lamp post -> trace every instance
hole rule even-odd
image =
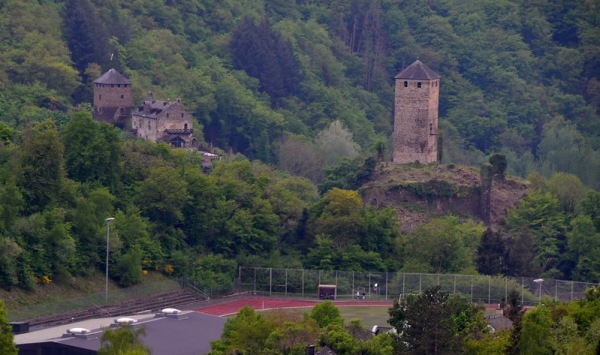
[[[541,278],[533,280],[533,281],[539,285],[539,302],[537,303],[541,304],[541,290],[542,284],[544,280]]]
[[[105,303],[107,302],[108,296],[108,270],[109,250],[109,246],[110,226],[110,222],[114,220],[114,217],[109,217],[105,219],[107,226],[106,247],[106,255],[105,276]]]

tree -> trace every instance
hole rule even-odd
[[[167,166],[163,166],[152,169],[147,179],[137,184],[136,191],[136,202],[143,214],[152,220],[162,222],[167,226],[176,225],[184,220],[183,210],[189,198],[187,187],[187,182],[181,178],[179,173],[173,168]]]
[[[65,148],[65,165],[69,177],[77,181],[84,182],[97,183],[111,187],[113,192],[119,180],[119,175],[122,167],[121,158],[122,153],[121,146],[121,139],[117,129],[109,125],[97,122],[93,120],[90,113],[84,112],[74,113],[73,119],[64,127],[63,136]]]
[[[88,0],[68,0],[64,7],[65,10],[63,15],[66,35],[69,48],[72,54],[72,58],[76,68],[83,74],[89,63],[96,63],[104,65],[108,62],[110,55],[108,48],[108,33],[104,25],[101,21],[95,6]]]
[[[449,295],[441,290],[440,286],[434,286],[417,295],[412,294],[404,295],[400,301],[395,300],[393,307],[389,309],[390,318],[388,321],[391,326],[395,327],[398,332],[398,338],[395,344],[397,352],[405,352],[429,354],[437,354],[456,353],[460,352],[465,340],[473,334],[482,331],[484,324],[482,317],[482,310],[458,294]]]
[[[543,271],[548,271],[557,268],[559,263],[561,250],[564,249],[564,229],[565,231],[564,216],[560,212],[558,206],[558,200],[549,193],[545,193],[540,191],[532,191],[527,197],[520,201],[519,205],[510,210],[507,217],[507,225],[512,230],[513,235],[522,236],[529,234],[533,237],[533,241],[535,249],[535,259],[537,266],[541,267]]]
[[[221,339],[211,342],[211,354],[230,354],[239,352],[250,354],[260,354],[265,347],[269,336],[275,328],[274,324],[267,319],[263,314],[257,312],[252,308],[245,306],[238,313],[234,318],[229,318],[225,323]]]
[[[298,93],[300,77],[298,61],[295,56],[292,44],[272,28],[268,19],[263,19],[257,26],[251,18],[246,17],[241,21],[233,32],[230,45],[233,62],[236,67],[243,70],[260,81],[260,89],[271,96],[272,103],[277,105],[283,97]]]
[[[343,325],[343,319],[338,308],[330,301],[326,301],[316,305],[311,311],[310,316],[316,323],[319,327],[323,329],[331,325],[335,324],[339,325]]]
[[[0,353],[4,355],[18,355],[18,349],[16,345],[13,340],[14,336],[13,337],[12,327],[8,324],[6,310],[3,300],[0,300]]]
[[[574,212],[586,194],[587,189],[576,175],[560,172],[558,172],[553,174],[546,184],[548,190],[552,195],[558,199],[559,208],[566,213]]]
[[[26,208],[27,212],[39,212],[51,204],[58,202],[63,186],[63,181],[65,176],[63,155],[64,149],[54,122],[50,120],[34,124],[31,128],[26,131],[20,161],[20,173],[18,184],[21,190],[26,203]]]
[[[574,265],[572,277],[577,280],[596,282],[600,279],[600,262],[596,257],[600,251],[600,233],[597,232],[590,217],[585,215],[581,215],[574,218],[570,224],[572,228],[570,232],[567,232],[567,250],[570,260]]]
[[[490,156],[489,161],[493,168],[493,174],[501,179],[503,179],[505,175],[505,173],[507,166],[507,160],[505,155],[497,153],[495,153]]]
[[[125,326],[112,329],[109,329],[104,332],[101,338],[101,346],[97,353],[100,355],[111,355],[115,354],[132,355],[143,355],[150,354],[150,349],[143,344],[141,337],[145,335],[145,331],[144,328],[132,329],[129,327]]]
[[[323,209],[321,213],[315,222],[317,234],[323,234],[329,236],[333,241],[338,250],[342,250],[348,246],[355,243],[359,243],[362,236],[366,229],[366,222],[362,213],[362,201],[357,191],[345,190],[334,188],[327,193],[322,199]]]
[[[408,236],[405,253],[407,257],[405,264],[416,265],[420,268],[426,267],[428,272],[452,272],[456,273],[474,268],[477,249],[479,245],[484,230],[482,226],[471,221],[461,224],[459,218],[452,216],[440,218],[435,218],[417,228]],[[422,272],[427,270],[413,270]]]
[[[503,238],[499,233],[495,232],[488,228],[483,234],[481,241],[481,243],[478,248],[476,262],[478,271],[483,274],[488,275],[496,275],[501,274],[504,268],[506,253],[506,247]]]
[[[343,158],[347,158],[351,160],[355,158],[359,155],[360,149],[359,145],[353,140],[352,132],[348,130],[340,120],[335,120],[324,130],[317,134],[316,144],[318,145],[320,152],[324,158],[324,162],[325,166],[334,166],[340,162]]]

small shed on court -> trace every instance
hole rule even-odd
[[[335,300],[337,295],[337,285],[321,284],[318,287],[318,298],[321,299],[328,299]]]

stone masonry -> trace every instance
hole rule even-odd
[[[155,100],[152,92],[148,92],[147,100],[132,113],[132,129],[138,137],[156,142],[165,142],[177,147],[185,147],[187,148],[196,146],[196,142],[193,136],[193,118],[187,111],[183,109],[180,98],[173,101],[167,101]]]
[[[94,111],[93,115],[96,120],[113,124],[123,126],[130,116],[133,104],[131,82],[113,68],[105,73],[93,82],[93,86],[94,98],[93,103]]]
[[[437,145],[439,93],[440,76],[418,60],[417,60],[395,76],[394,136],[393,157],[393,163],[409,163],[418,162],[424,164],[438,161],[438,149]]]

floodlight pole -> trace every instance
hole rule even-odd
[[[114,220],[114,217],[109,217],[105,219],[107,226],[106,246],[106,250],[105,279],[105,303],[107,303],[108,297],[108,272],[109,252],[109,248],[110,226],[110,222]]]

